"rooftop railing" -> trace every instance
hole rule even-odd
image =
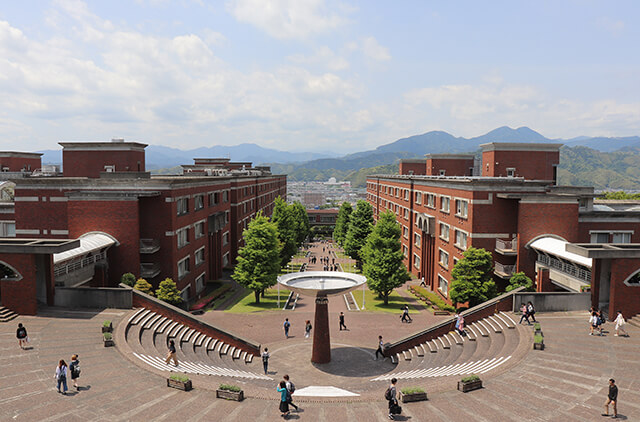
[[[586,270],[574,264],[568,263],[552,257],[542,254],[538,254],[537,262],[566,274],[583,281],[590,283],[592,275],[590,270]]]

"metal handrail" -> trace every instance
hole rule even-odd
[[[102,252],[91,256],[86,257],[80,260],[70,263],[71,264],[56,266],[54,269],[54,277],[58,277],[76,271],[80,269],[94,264],[99,261],[106,259],[106,252]]]
[[[576,265],[568,263],[546,255],[542,254],[538,254],[538,258],[537,261],[542,264],[548,266],[573,277],[590,283],[591,281],[592,275],[590,270],[586,270]]]

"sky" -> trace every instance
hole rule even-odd
[[[550,138],[640,135],[640,1],[431,1],[239,0],[217,1],[191,0],[28,1],[0,0],[0,150],[29,151],[59,148],[58,141],[107,141],[114,138],[185,149],[250,142],[278,150],[323,152],[337,154],[368,150],[400,138],[442,129],[456,136],[475,137],[501,126],[527,126]]]

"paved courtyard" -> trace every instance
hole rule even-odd
[[[100,329],[103,320],[124,321],[131,312],[118,310],[80,311],[48,308],[37,317],[25,317],[0,325],[0,345],[3,369],[0,375],[0,421],[160,421],[164,420],[243,421],[251,420],[264,421],[281,420],[277,407],[277,392],[258,381],[255,385],[245,382],[249,398],[240,403],[217,400],[212,390],[219,381],[216,376],[206,379],[194,378],[195,390],[187,392],[166,388],[165,376],[150,371],[127,356],[126,347],[103,348]],[[455,378],[401,381],[399,386],[425,385],[429,394],[429,401],[403,405],[403,416],[399,420],[427,421],[590,421],[605,420],[600,415],[607,390],[607,380],[612,377],[616,379],[620,389],[619,413],[622,420],[640,420],[640,353],[640,330],[628,325],[631,338],[614,337],[612,332],[601,338],[587,335],[586,313],[540,315],[547,346],[545,351],[532,351],[526,343],[521,354],[502,370],[487,374],[483,389],[464,394],[455,390]],[[280,311],[264,314],[236,316],[220,313],[206,315],[224,327],[233,326],[236,331],[260,341],[260,335],[273,340],[264,342],[274,351],[272,364],[274,381],[280,378],[284,365],[299,389],[309,385],[331,385],[348,389],[368,385],[357,399],[298,398],[302,411],[291,415],[292,420],[325,421],[386,420],[386,404],[382,399],[384,383],[370,381],[375,374],[394,367],[389,363],[375,362],[369,358],[378,331],[393,341],[418,327],[414,324],[401,324],[395,315],[349,312],[347,322],[351,332],[331,331],[336,360],[344,360],[332,368],[315,369],[308,363],[310,345],[294,327],[295,337],[284,341],[279,326],[285,315],[295,315],[293,321],[306,318],[302,312]],[[79,353],[82,368],[81,391],[62,396],[55,391],[53,375],[57,361],[62,358],[68,361],[73,353]],[[21,321],[29,331],[32,349],[23,351],[17,345],[14,328]],[[528,332],[528,327],[520,327],[521,332]]]

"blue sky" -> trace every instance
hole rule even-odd
[[[8,150],[56,149],[59,141],[105,141],[114,137],[183,149],[250,142],[281,150],[344,153],[370,149],[403,137],[441,129],[458,136],[476,136],[503,125],[528,126],[553,139],[580,136],[623,136],[640,135],[640,1],[454,1],[375,1],[291,0],[168,1],[158,0],[84,2],[71,0],[17,2],[0,0],[0,149]]]

